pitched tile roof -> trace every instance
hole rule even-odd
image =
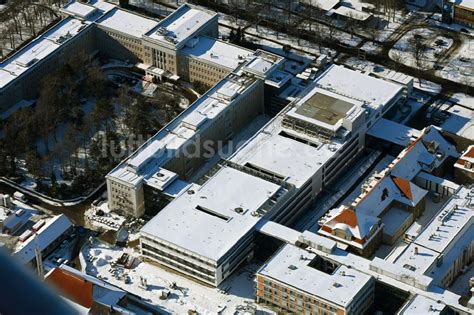
[[[59,290],[64,296],[81,305],[87,308],[91,308],[93,303],[93,284],[86,280],[78,277],[66,271],[59,268],[56,268],[47,276],[46,281],[51,284]]]
[[[412,201],[413,201],[413,194],[412,194],[410,181],[409,181],[406,179],[399,177],[392,177],[392,179],[395,184],[404,195],[406,198]]]

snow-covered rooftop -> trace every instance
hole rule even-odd
[[[446,110],[450,116],[441,124],[441,128],[446,131],[451,133],[465,138],[474,141],[474,104],[472,104],[472,108],[470,110],[467,106],[455,105]]]
[[[469,189],[462,187],[450,201],[445,205],[440,213],[430,223],[414,242],[417,244],[429,248],[440,253],[444,252],[451,242],[455,240],[455,236],[462,236],[464,229],[467,228],[474,223],[474,189]]]
[[[332,65],[325,73],[315,80],[319,87],[332,91],[335,93],[357,100],[368,103],[372,107],[377,108],[386,104],[399,93],[401,93],[403,87],[398,84],[372,77],[367,74],[352,70],[339,65]]]
[[[128,35],[140,38],[147,32],[158,24],[158,21],[140,16],[140,15],[123,10],[116,7],[110,11],[97,21],[96,23],[100,26],[118,31]]]
[[[315,94],[319,93],[331,99],[329,107],[338,110],[342,108],[340,116],[351,121],[365,112],[362,109],[362,101],[367,101],[372,108],[377,109],[389,101],[402,90],[401,86],[365,75],[356,72],[339,66],[331,66],[321,77],[316,79],[316,83],[309,87],[299,99],[294,102],[294,106],[283,112],[270,122],[258,133],[253,137],[237,152],[231,157],[231,161],[244,166],[249,166],[285,179],[290,183],[298,187],[306,183],[327,161],[331,159],[345,142],[336,138],[326,141],[316,137],[312,137],[292,129],[284,127],[283,122],[286,116],[301,117],[306,120],[311,119],[314,124],[320,127],[327,128],[333,127],[328,123],[324,123],[323,118],[317,119],[308,118],[305,112],[314,113],[313,109],[304,110],[304,106],[308,103]],[[363,84],[372,84],[374,88],[369,88]],[[383,90],[377,92],[376,89]]]
[[[299,1],[305,4],[315,6],[321,9],[321,10],[328,11],[341,2],[338,0],[301,0]]]
[[[37,245],[41,251],[42,251],[68,230],[72,225],[71,221],[64,215],[62,214],[48,220],[37,232],[37,238],[33,235],[28,238],[28,240],[18,246],[15,251],[14,255],[21,263],[26,264],[30,262],[35,256],[35,250]]]
[[[421,132],[418,130],[396,122],[383,118],[382,118],[377,122],[368,130],[367,134],[374,137],[396,144],[400,146],[405,147],[409,145],[412,141],[420,136]]]
[[[239,164],[245,166],[255,167],[269,173],[286,180],[297,187],[304,185],[330,157],[335,154],[330,147],[330,145],[318,142],[317,139],[308,139],[314,146],[309,145],[285,136],[286,135],[281,133],[292,134],[290,130],[284,130],[281,126],[281,117],[277,117],[277,119],[273,121],[257,134],[231,158],[231,161]],[[332,147],[340,147],[340,144],[331,146]]]
[[[421,188],[412,182],[416,176],[423,171],[432,171],[439,166],[449,157],[458,155],[454,147],[442,137],[437,128],[429,127],[423,130],[418,138],[399,154],[395,160],[383,171],[374,175],[366,181],[363,187],[363,193],[350,205],[351,209],[342,206],[327,213],[321,220],[323,228],[319,233],[333,237],[325,228],[346,230],[360,240],[369,236],[372,229],[379,221],[377,218],[396,201],[409,207],[414,207],[428,194],[427,190]],[[359,243],[351,241],[354,246],[360,247]],[[431,153],[429,147],[434,148]]]
[[[474,188],[469,189],[462,186],[456,193],[444,206],[423,231],[405,251],[396,259],[395,264],[408,268],[413,268],[423,273],[425,273],[434,268],[440,270],[434,270],[433,273],[444,270],[442,265],[435,264],[440,257],[446,262],[455,260],[469,243],[474,239]],[[450,263],[444,264],[450,266]]]
[[[69,15],[88,21],[94,21],[101,17],[108,12],[117,7],[116,5],[106,1],[102,0],[89,0],[87,4],[76,0],[71,0],[60,10]]]
[[[234,103],[244,91],[257,81],[246,75],[239,75],[231,74],[221,81],[204,95],[196,101],[166,126],[151,138],[124,162],[120,164],[107,175],[130,185],[137,185],[141,183],[143,179],[150,179],[156,174],[161,166],[167,161],[173,158],[183,147],[183,145],[201,133],[217,117],[227,110],[231,109]]]
[[[310,266],[311,261],[317,257],[317,255],[292,245],[285,245],[277,254],[258,271],[258,274],[265,276],[286,284],[297,289],[344,307],[348,306],[353,300],[353,298],[369,285],[372,280],[371,276],[348,267],[341,265],[331,274],[326,273]]]
[[[411,214],[411,213],[397,207],[392,207],[383,215],[381,219],[383,224],[384,224],[384,233],[386,233],[390,235],[394,235],[395,233],[402,225],[408,218]]]
[[[247,58],[253,54],[253,51],[228,43],[215,39],[204,36],[201,36],[191,39],[182,50],[181,54],[208,62],[218,64],[233,70],[240,64],[244,62]]]
[[[88,4],[75,1],[70,1],[72,2],[67,3],[62,9],[64,12],[75,16],[84,19],[93,14],[97,9],[97,8]]]
[[[187,4],[184,4],[163,20],[155,27],[147,32],[146,36],[152,39],[168,43],[174,46],[178,46],[184,43],[198,31],[207,25],[212,21],[217,19],[217,14],[213,14],[194,8]]]
[[[248,62],[247,62],[243,68],[246,71],[256,75],[261,78],[269,78],[274,71],[279,68],[282,67],[285,62],[285,58],[275,54],[259,49],[254,54],[253,58]]]
[[[344,16],[351,19],[355,19],[360,21],[364,21],[370,18],[372,15],[366,12],[361,11],[348,7],[344,6],[340,6],[336,9],[333,9],[329,12]]]
[[[231,249],[243,237],[253,229],[260,218],[251,214],[261,207],[279,190],[280,186],[228,167],[224,167],[202,186],[194,185],[181,195],[170,203],[142,228],[141,233],[160,239],[212,260],[217,261]]]
[[[34,67],[37,63],[46,58],[64,44],[73,38],[88,25],[79,20],[71,18],[66,18],[54,26],[41,36],[34,40],[12,56],[1,63],[0,64],[0,88],[2,88],[30,69]]]
[[[403,309],[398,312],[399,315],[415,315],[419,314],[434,315],[439,315],[444,314],[446,306],[440,300],[436,301],[430,298],[417,294],[409,302],[409,303],[404,306]]]

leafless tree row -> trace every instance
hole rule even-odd
[[[10,50],[14,50],[23,43],[27,39],[36,37],[38,32],[59,16],[55,10],[61,6],[64,0],[45,0],[41,1],[25,0],[11,0],[8,7],[0,13],[0,58]]]

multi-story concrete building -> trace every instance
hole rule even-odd
[[[65,19],[0,64],[0,113],[24,99],[33,99],[37,97],[39,81],[53,71],[79,51],[90,53],[100,52],[113,58],[144,63],[146,67],[146,74],[161,79],[165,76],[176,80],[180,77],[187,81],[201,83],[209,87],[213,86],[245,61],[252,51],[216,39],[218,32],[218,14],[205,12],[185,4],[160,22],[117,7],[113,4],[100,0],[93,0],[86,3],[71,1],[60,11],[65,15]]]
[[[108,196],[109,208],[115,210],[121,210],[138,217],[144,214],[145,208],[151,209],[157,206],[160,200],[176,196],[178,187],[184,188],[185,184],[184,180],[189,179],[199,168],[205,162],[214,155],[210,151],[217,152],[218,146],[228,141],[255,117],[264,112],[264,80],[256,77],[254,73],[250,72],[247,68],[251,69],[254,61],[269,63],[275,69],[279,68],[284,59],[272,54],[261,51],[254,56],[247,60],[247,65],[238,69],[226,77],[190,106],[163,129],[150,139],[139,149],[107,175]]]
[[[383,240],[389,244],[393,244],[425,209],[425,199],[431,187],[426,176],[419,180],[421,187],[414,183],[420,173],[439,174],[446,165],[446,161],[453,159],[458,155],[455,147],[446,140],[435,127],[428,127],[411,143],[399,155],[385,170],[372,176],[362,187],[362,193],[349,206],[342,206],[327,213],[320,221],[321,228],[318,233],[348,245],[350,249],[363,256],[370,257]]]
[[[282,313],[289,312],[299,314],[363,314],[369,311],[374,301],[375,281],[373,277],[349,267],[327,259],[310,250],[293,245],[286,245],[278,252],[263,266],[257,272],[255,293],[257,302],[268,306]],[[334,241],[333,247],[337,246]]]
[[[140,239],[142,256],[156,260],[161,264],[214,286],[218,285],[243,263],[253,258],[253,243],[255,227],[260,220],[263,214],[274,212],[284,200],[288,200],[288,190],[292,189],[282,181],[271,182],[247,172],[230,167],[223,167],[215,175],[202,185],[192,184],[188,188],[142,228]]]
[[[448,201],[428,225],[396,259],[395,264],[409,270],[415,271],[433,278],[435,283],[440,287],[447,288],[461,272],[465,268],[474,260],[474,187],[468,188],[461,186],[458,190]]]
[[[396,104],[403,102],[403,88],[398,85],[355,72],[341,66],[333,65],[317,78],[302,96],[293,102],[230,158],[232,162],[268,175],[285,180],[294,185],[298,190],[299,209],[303,211],[316,197],[321,190],[335,180],[358,155],[364,147],[366,130],[372,125],[385,113]],[[292,218],[278,217],[276,222],[284,222]],[[290,217],[296,218],[297,213],[292,213]]]
[[[41,80],[47,74],[52,72],[58,68],[58,64],[65,62],[67,58],[81,51],[89,52],[94,49],[94,30],[92,25],[80,20],[72,18],[66,18],[24,47],[15,54],[0,63],[0,113],[4,112],[23,99],[31,99],[36,97]]]
[[[284,231],[280,229],[279,234],[287,234],[280,239],[288,238],[287,243],[256,272],[256,301],[272,307],[276,312],[306,314],[358,314],[371,313],[379,309],[384,298],[392,304],[397,303],[389,298],[402,293],[405,297],[399,302],[398,314],[472,314],[472,306],[464,304],[460,296],[439,286],[434,279],[438,279],[438,271],[424,273],[414,268],[408,268],[397,262],[393,263],[377,257],[372,260],[367,259],[344,250],[334,241],[308,231],[301,233],[288,229]],[[452,242],[467,244],[472,241],[471,231],[463,229]],[[454,231],[466,223],[465,213],[473,214],[462,205],[459,215],[462,222],[456,223],[451,227]],[[453,198],[458,203],[470,204],[470,192],[466,195],[462,193]],[[440,238],[430,240],[441,246],[450,242],[447,231]],[[419,259],[424,260],[436,259],[420,252]],[[445,272],[453,264],[450,263],[442,267]],[[457,214],[453,214],[452,220],[457,220]],[[432,222],[440,223],[437,216]],[[462,252],[461,247],[456,249],[458,254]],[[473,223],[468,220],[470,230]],[[434,230],[428,227],[430,234]],[[450,272],[445,274],[453,278]],[[453,250],[459,245],[452,245]],[[298,234],[297,240],[292,242]]]
[[[307,90],[304,94],[273,119],[221,164],[225,165],[226,173],[233,169],[282,186],[278,197],[271,197],[266,209],[249,208],[250,223],[242,223],[229,214],[229,209],[235,209],[231,198],[223,198],[220,202],[218,196],[228,196],[241,200],[233,187],[240,187],[237,174],[228,178],[232,187],[226,187],[222,169],[199,189],[222,187],[231,191],[219,191],[218,195],[205,194],[202,198],[196,199],[189,197],[185,191],[164,208],[143,228],[141,240],[143,254],[179,271],[216,286],[228,276],[245,258],[253,256],[253,240],[260,224],[269,220],[287,225],[310,205],[322,188],[336,178],[364,146],[365,131],[385,112],[403,100],[403,90],[400,86],[356,73],[343,67],[333,66],[324,73]],[[256,57],[242,65],[238,71],[263,78],[278,70],[275,60],[265,58],[265,53],[259,51]],[[377,93],[365,97],[378,100],[370,103],[352,98],[366,82],[378,85]],[[210,211],[204,204],[196,213],[197,201],[203,202],[210,198],[216,199]],[[227,230],[237,232],[224,239],[224,249],[215,248]],[[207,274],[200,274],[202,266],[191,256],[207,262]],[[122,177],[119,172],[113,171],[107,179],[114,182]],[[191,207],[183,207],[182,202],[192,198]],[[201,212],[216,214],[223,223]],[[202,235],[207,236],[200,242],[189,242],[188,239],[201,239]],[[207,221],[195,221],[198,214]],[[177,211],[186,211],[176,217]],[[205,232],[198,226],[206,226]],[[328,168],[328,163],[337,169]],[[214,220],[224,225],[215,225]],[[233,224],[242,225],[234,228]]]

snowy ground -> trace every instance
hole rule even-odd
[[[459,47],[455,53],[443,64],[443,68],[437,71],[437,75],[441,76],[447,79],[469,85],[474,87],[474,39],[469,40],[465,39],[461,47]]]
[[[114,262],[125,252],[138,257],[138,254],[129,249],[113,248],[98,242],[93,242],[92,247],[88,245],[84,246],[80,255],[81,264],[84,272],[93,276],[98,276],[106,281],[140,297],[172,314],[185,314],[191,309],[203,314],[235,314],[236,307],[253,303],[254,289],[253,275],[258,266],[254,265],[245,267],[223,283],[219,289],[202,285],[182,276],[166,270],[149,263],[141,262],[134,269],[112,268],[110,264]],[[171,294],[167,300],[160,300],[159,296],[163,290],[169,290]],[[145,277],[148,285],[147,289],[140,287],[140,277]],[[268,314],[272,312],[257,305],[258,310],[257,314]],[[174,290],[169,287],[174,281],[179,288]],[[129,275],[130,283],[126,283],[123,279],[128,278],[124,274]]]
[[[424,43],[428,49],[424,50],[424,54],[421,58],[423,68],[429,69],[433,68],[440,56],[450,48],[453,43],[453,39],[439,35],[433,30],[425,28],[421,28],[419,29],[415,29],[408,32],[396,43],[389,53],[390,58],[412,67],[418,67],[414,55],[414,46],[413,41],[415,36],[420,36],[420,41]]]
[[[376,68],[379,69],[377,74],[382,77],[389,77],[397,72],[388,68],[381,66],[369,61],[359,59],[354,57],[351,57],[343,61],[347,67],[355,69],[366,72],[374,72]],[[413,86],[418,89],[433,95],[438,94],[441,90],[441,86],[437,84],[430,81],[424,80],[419,80],[418,78],[414,78]],[[403,76],[403,73],[397,73]],[[410,77],[406,75],[405,76]]]

